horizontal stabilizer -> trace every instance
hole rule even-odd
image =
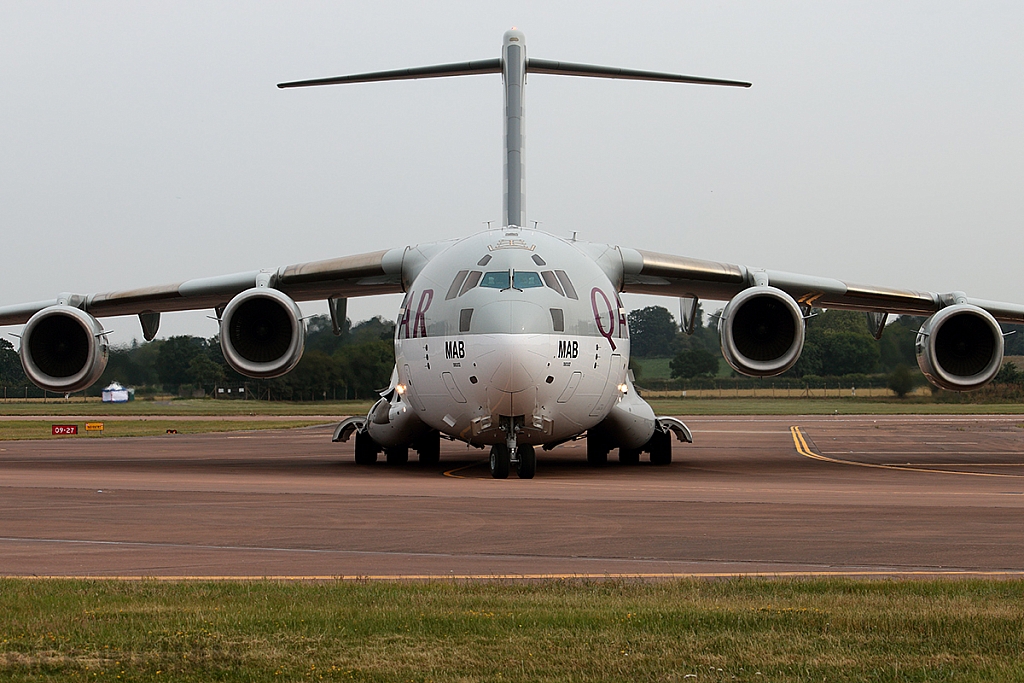
[[[655,81],[695,84],[716,85],[744,87],[751,87],[751,83],[747,82],[698,77],[668,73],[564,62],[527,58],[526,63],[526,74],[535,73],[634,80]]]
[[[492,59],[383,71],[282,83],[278,84],[278,88],[285,88],[354,83],[446,77],[490,73],[501,73],[502,69],[501,58]]]

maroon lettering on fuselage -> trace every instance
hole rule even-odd
[[[415,315],[412,316],[411,304],[415,297],[411,292],[408,297],[407,305],[401,315],[397,330],[397,338],[407,338],[427,337],[427,332],[425,315],[432,302],[433,296],[433,289],[424,289],[420,296]],[[412,317],[412,324],[410,330],[410,321]]]
[[[433,289],[426,289],[421,294],[415,317],[413,324],[413,337],[426,337],[427,335],[425,320],[425,313],[429,308],[433,298]]]
[[[409,321],[411,312],[407,306],[401,310],[400,318],[397,329],[397,337],[400,338],[409,338]]]
[[[615,309],[606,294],[597,287],[593,287],[591,294],[592,309],[599,334],[608,341],[613,351],[617,348],[613,338],[616,320]],[[602,320],[602,312],[607,313],[607,328]],[[599,307],[597,299],[599,295],[604,303],[603,307]]]

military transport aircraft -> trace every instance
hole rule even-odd
[[[929,315],[917,336],[917,355],[922,372],[937,386],[953,390],[977,389],[993,379],[1003,360],[1003,334],[998,321],[1024,323],[1024,306],[974,299],[961,292],[935,293],[857,285],[835,280],[560,238],[523,225],[523,163],[524,88],[527,74],[550,74],[745,87],[750,83],[528,58],[523,32],[506,31],[500,58],[279,84],[280,88],[495,73],[502,74],[505,91],[504,219],[500,226],[471,236],[265,270],[191,280],[177,284],[86,295],[63,293],[52,300],[0,308],[0,325],[25,324],[19,353],[27,376],[39,387],[56,392],[75,392],[94,384],[106,366],[108,341],[98,317],[138,314],[146,340],[155,338],[162,312],[209,308],[216,310],[224,359],[234,370],[254,378],[278,377],[296,366],[304,350],[305,326],[296,301],[327,299],[337,334],[345,319],[347,297],[405,292],[395,331],[396,364],[390,384],[366,416],[346,419],[335,431],[336,442],[354,436],[357,463],[374,463],[382,450],[389,462],[405,462],[412,447],[424,463],[438,462],[441,436],[489,449],[492,477],[505,479],[513,466],[520,478],[532,478],[536,470],[536,445],[548,449],[586,434],[588,462],[600,465],[615,448],[622,463],[637,463],[645,451],[654,465],[671,462],[672,440],[692,441],[688,428],[676,418],[658,417],[634,389],[628,366],[630,345],[621,291],[679,298],[683,328],[692,333],[698,298],[729,301],[718,321],[723,355],[735,370],[749,376],[774,376],[792,367],[802,351],[805,319],[813,306],[866,311],[869,328],[880,338],[889,314]]]

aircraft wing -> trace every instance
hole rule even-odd
[[[286,266],[273,270],[260,270],[191,280],[167,285],[84,295],[65,293],[52,300],[0,307],[0,325],[24,324],[39,310],[61,303],[81,309],[97,317],[216,308],[224,305],[237,294],[260,284],[280,290],[296,301],[363,296],[403,292],[402,269],[404,249],[388,250]]]
[[[940,293],[855,284],[833,279],[696,259],[641,250],[623,249],[623,292],[721,300],[728,300],[746,288],[764,283],[784,291],[805,307],[834,308],[881,313],[929,316],[949,304],[961,300],[986,310],[998,321],[1010,323],[1024,323],[1024,305],[990,301],[965,297],[962,292]]]

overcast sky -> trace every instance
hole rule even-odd
[[[836,277],[852,281],[942,291],[963,290],[976,297],[1024,302],[1021,262],[1024,240],[1024,2],[561,3],[545,2],[54,3],[0,3],[0,224],[3,232],[1,305],[50,298],[62,291],[96,292],[281,265],[468,235],[501,218],[502,93],[499,75],[288,90],[274,87],[280,81],[498,57],[503,32],[514,25],[525,32],[529,56],[753,81],[750,90],[533,75],[527,89],[526,215],[551,233],[717,260]],[[217,333],[204,313],[164,315],[160,335]],[[350,317],[395,316],[397,296],[350,301]],[[136,318],[111,319],[115,344],[142,337]],[[652,298],[624,297],[631,308],[659,301]],[[324,304],[309,303],[305,313],[326,312]]]

